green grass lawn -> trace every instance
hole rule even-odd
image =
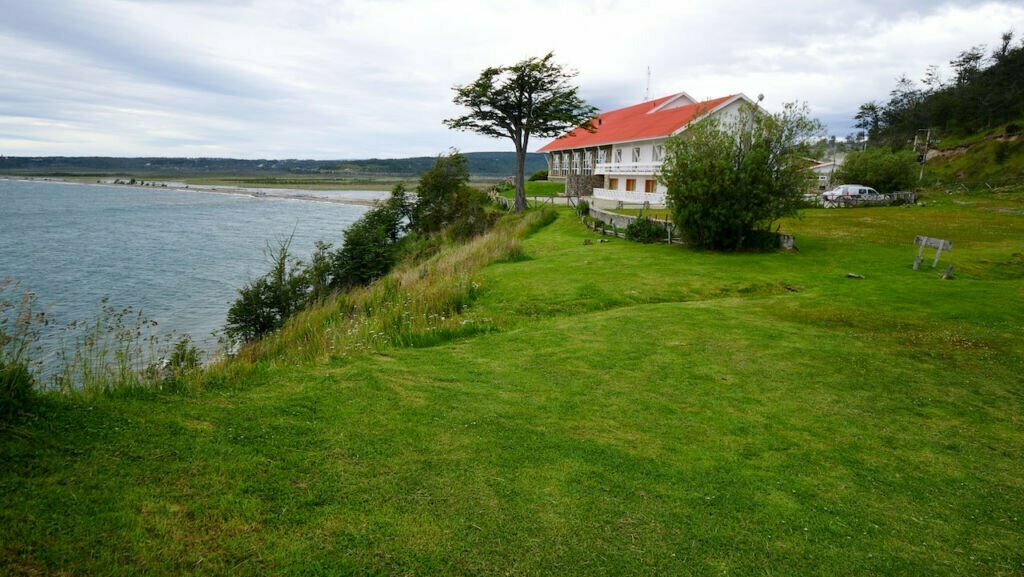
[[[85,400],[47,398],[28,420],[0,431],[0,574],[104,574],[657,575],[1021,575],[1024,568],[1024,197],[1018,192],[928,197],[925,206],[807,211],[781,228],[796,235],[798,252],[722,254],[620,241],[584,245],[593,236],[568,211],[524,240],[522,257],[488,265],[477,276],[477,296],[465,318],[492,322],[498,330],[422,348],[385,348],[303,366],[264,361],[219,387],[185,395],[143,394]],[[957,279],[943,282],[932,268],[912,272],[914,234],[947,238],[955,244],[940,265],[955,264]]]
[[[544,197],[559,196],[565,194],[565,183],[558,181],[528,181],[524,183],[527,198],[528,197]],[[508,198],[514,198],[514,189],[505,191],[501,194]]]

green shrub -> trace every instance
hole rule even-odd
[[[892,151],[882,146],[859,151],[849,152],[834,175],[834,182],[842,184],[859,184],[872,187],[883,193],[895,192],[911,188],[917,182],[916,155],[911,151]]]
[[[514,192],[515,188],[515,184],[511,182],[507,181],[501,181],[494,185],[494,189],[493,189],[496,193],[501,194],[508,192]]]
[[[588,216],[590,212],[590,208],[589,203],[585,200],[580,200],[577,204],[576,209],[577,216],[584,217]]]
[[[821,124],[809,118],[807,107],[788,103],[782,112],[773,115],[745,105],[733,119],[711,116],[690,124],[684,135],[674,137],[666,143],[666,158],[662,166],[661,180],[667,187],[674,220],[681,234],[696,246],[715,249],[736,250],[741,248],[754,231],[770,229],[772,223],[780,218],[795,214],[803,204],[807,175],[802,161],[793,154],[807,140],[821,132]]]
[[[1006,141],[998,141],[994,147],[994,159],[997,164],[1005,164],[1009,157],[1011,148],[1010,143]]]
[[[292,237],[279,242],[276,248],[267,247],[272,269],[263,276],[252,281],[240,289],[238,298],[228,310],[224,333],[229,341],[237,343],[254,341],[268,334],[282,325],[285,320],[304,306],[310,289],[309,276],[301,262],[294,258],[290,252]]]
[[[199,367],[201,363],[202,354],[198,348],[194,345],[190,336],[185,336],[178,340],[167,362],[166,369],[175,375],[179,375],[195,369]]]
[[[667,238],[667,233],[664,226],[646,217],[642,216],[627,225],[625,232],[626,239],[637,242],[646,243],[651,243],[660,241]]]
[[[409,213],[409,207],[404,188],[400,183],[395,188],[388,200],[370,210],[348,228],[344,233],[342,246],[330,256],[330,279],[329,284],[332,288],[343,290],[356,286],[365,285],[388,273],[397,261],[397,246],[406,230],[405,223]]]
[[[0,419],[5,420],[12,418],[28,409],[31,405],[34,394],[34,378],[28,367],[24,364],[6,363],[0,359]]]
[[[528,181],[544,181],[548,180],[548,171],[545,169],[540,169],[529,176]]]
[[[5,278],[0,280],[0,418],[10,418],[24,411],[30,406],[34,393],[34,379],[33,370],[38,366],[42,351],[39,345],[41,329],[51,323],[45,311],[39,311],[35,294],[29,288],[23,288],[20,282]]]
[[[478,192],[468,186],[469,174],[465,156],[453,150],[449,155],[440,155],[433,167],[422,174],[417,189],[417,200],[411,211],[410,220],[410,229],[423,235],[436,233],[463,217],[467,211],[474,210],[473,201]]]

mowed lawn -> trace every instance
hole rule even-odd
[[[814,210],[782,226],[796,235],[799,252],[727,255],[620,241],[583,245],[590,234],[569,211],[525,241],[525,259],[488,266],[480,276],[480,296],[467,315],[492,319],[502,330],[429,348],[392,349],[308,367],[258,365],[244,381],[195,394],[45,402],[26,423],[1,431],[0,573],[19,574],[574,575],[1024,575],[1024,202],[1019,194],[927,198],[926,207]],[[912,272],[914,234],[949,238],[955,245],[941,265],[955,264],[956,280],[943,281],[929,265]]]
[[[530,198],[535,197],[549,197],[563,195],[565,194],[565,183],[560,181],[526,181],[524,185],[526,196]],[[501,194],[507,198],[514,198],[515,193],[514,189],[503,191]]]

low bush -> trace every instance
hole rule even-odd
[[[34,378],[28,367],[23,364],[7,363],[0,359],[0,420],[8,420],[29,409],[34,396]]]
[[[0,281],[0,418],[7,419],[13,417],[29,408],[34,395],[34,371],[38,366],[41,355],[39,341],[42,328],[48,325],[50,320],[45,311],[40,311],[34,292],[9,278],[5,278]]]
[[[637,242],[646,243],[658,242],[667,238],[667,233],[663,225],[655,222],[649,218],[642,216],[627,225],[625,232],[626,239]]]
[[[585,200],[580,200],[577,204],[576,209],[577,216],[584,217],[588,216],[590,212],[590,208],[589,203]]]
[[[1011,147],[1010,143],[1006,141],[998,141],[994,147],[994,160],[996,164],[1005,164],[1010,155]]]
[[[190,336],[185,336],[176,343],[172,352],[166,363],[165,370],[169,372],[172,377],[175,377],[196,369],[201,365],[202,357],[202,353],[194,344]]]
[[[545,169],[540,169],[529,176],[528,181],[544,181],[548,180],[548,171]]]
[[[510,192],[514,193],[515,189],[515,184],[506,180],[505,181],[501,181],[495,184],[493,188],[494,192],[501,194]]]

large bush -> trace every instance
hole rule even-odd
[[[743,247],[756,231],[769,229],[775,220],[795,213],[801,205],[807,179],[805,168],[793,154],[811,137],[821,133],[821,124],[809,118],[807,107],[788,103],[780,113],[772,114],[746,106],[728,121],[720,116],[708,117],[692,124],[680,135],[669,140],[666,145],[666,156],[660,178],[667,188],[674,221],[685,238],[694,245],[716,249],[735,250]]]
[[[344,234],[342,247],[331,255],[330,276],[330,286],[334,289],[346,289],[356,286],[366,285],[387,273],[394,265],[397,259],[397,245],[405,232],[409,211],[409,203],[403,185],[397,185],[388,200],[372,209],[347,229]]]
[[[417,187],[417,200],[412,209],[411,220],[411,229],[423,234],[431,234],[439,231],[459,218],[466,200],[472,189],[468,188],[469,174],[465,157],[459,153],[454,151],[448,155],[439,156],[433,167],[422,174]]]
[[[883,146],[848,153],[834,175],[833,181],[842,184],[859,184],[871,187],[885,193],[907,190],[915,184],[917,178],[916,159],[912,151],[900,151],[894,152]]]
[[[267,274],[252,281],[238,291],[240,296],[229,309],[224,330],[225,335],[233,342],[249,342],[260,338],[280,327],[285,320],[304,306],[310,288],[308,275],[302,264],[290,252],[291,238],[287,238],[272,249],[268,248],[272,268]]]
[[[534,172],[528,179],[530,181],[544,181],[548,180],[548,171],[545,169],[541,169]]]

